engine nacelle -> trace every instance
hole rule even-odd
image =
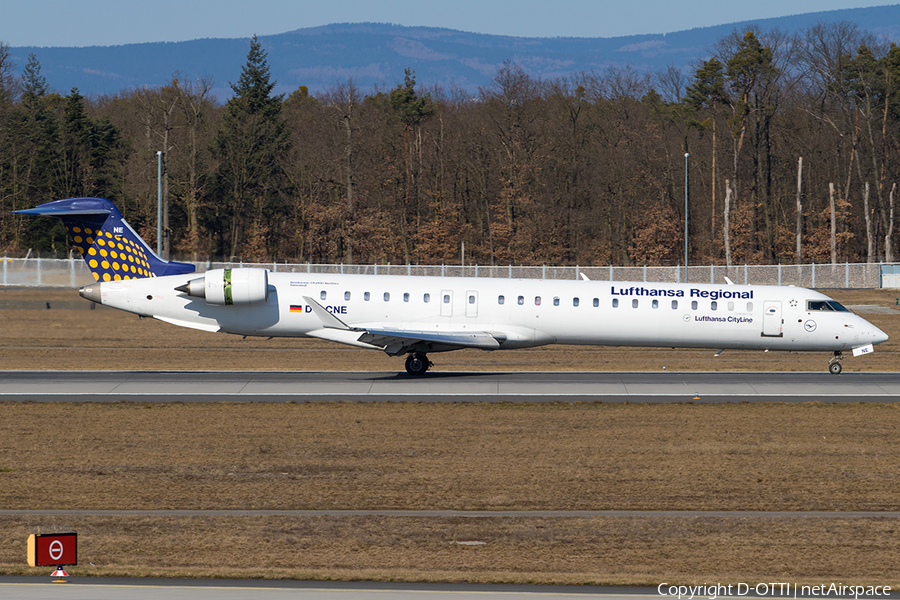
[[[218,269],[207,271],[203,277],[190,280],[187,284],[177,287],[177,291],[183,292],[192,297],[205,298],[208,303],[214,305],[243,305],[264,302],[268,300],[268,281],[266,269],[252,268],[236,268],[234,269]]]

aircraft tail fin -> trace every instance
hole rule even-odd
[[[102,281],[142,278],[191,273],[197,269],[194,264],[162,260],[131,227],[124,219],[119,211],[109,200],[93,197],[82,197],[57,200],[43,204],[31,209],[13,211],[18,214],[59,217],[63,221],[73,245],[83,256],[96,281]]]

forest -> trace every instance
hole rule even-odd
[[[472,95],[455,87],[422,89],[411,70],[393,88],[361,90],[350,79],[314,95],[302,86],[288,95],[274,95],[266,48],[254,37],[227,102],[211,96],[212,80],[189,80],[175,73],[166,85],[95,97],[53,91],[33,54],[18,78],[6,43],[0,43],[0,251],[9,256],[65,256],[69,250],[63,228],[53,219],[27,219],[9,212],[66,197],[98,196],[110,199],[152,248],[157,240],[158,171],[165,208],[161,232],[164,256],[184,260],[382,264],[676,265],[682,262],[686,202],[690,263],[723,265],[893,261],[895,182],[900,160],[900,47],[881,41],[851,22],[818,24],[796,35],[750,28],[720,38],[687,74],[674,67],[649,75],[625,66],[542,81],[511,61],[498,67],[489,86]]]

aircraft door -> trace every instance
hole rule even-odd
[[[440,302],[441,302],[440,314],[444,317],[452,317],[453,294],[452,290],[442,290]]]
[[[763,330],[761,335],[765,337],[783,337],[782,303],[779,301],[765,301],[763,305]]]
[[[466,317],[478,317],[478,291],[466,291]]]

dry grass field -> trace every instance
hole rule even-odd
[[[576,509],[900,511],[897,496],[900,405],[820,404],[635,405],[598,403],[550,404],[152,404],[0,404],[0,506],[12,509],[451,509],[505,510]],[[657,584],[663,581],[691,582],[759,580],[897,582],[896,559],[900,546],[896,518],[623,517],[613,518],[420,518],[345,516],[304,517],[4,516],[0,518],[0,573],[34,573],[24,564],[25,539],[30,532],[78,531],[81,562],[70,574],[281,577],[504,582]]]
[[[804,404],[642,405],[602,403],[526,404],[450,404],[26,403],[0,402],[0,509],[308,509],[899,511],[896,487],[900,476],[900,404]],[[25,539],[29,533],[78,530],[80,563],[69,574],[457,581],[589,584],[633,584],[783,581],[899,584],[897,518],[733,517],[471,518],[336,516],[307,517],[51,516],[0,516],[0,574],[36,573],[25,565]],[[0,290],[0,355],[4,369],[402,369],[402,361],[370,352],[299,340],[257,340],[189,331],[102,308],[90,311],[72,291]],[[461,352],[435,355],[438,370],[621,370],[694,369],[703,370],[824,370],[827,355],[728,352],[716,359],[709,351],[552,348],[504,353]],[[893,337],[872,356],[844,361],[846,370],[895,370],[900,313],[864,314]],[[834,292],[843,303],[895,307],[892,291]]]

